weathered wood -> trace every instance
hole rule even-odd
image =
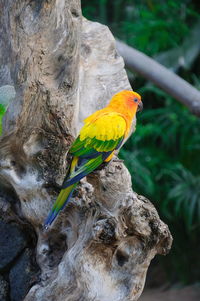
[[[19,200],[15,210],[19,218],[24,219],[31,224],[37,233],[38,239],[36,257],[41,269],[40,281],[32,287],[24,300],[29,301],[50,301],[111,300],[115,301],[137,300],[142,291],[148,266],[155,253],[165,254],[170,248],[171,238],[168,228],[160,219],[155,209],[147,199],[132,192],[130,175],[122,163],[116,160],[101,170],[94,173],[81,182],[71,201],[48,232],[42,231],[42,224],[55,199],[66,171],[67,163],[67,151],[81,125],[81,120],[97,109],[102,108],[113,94],[123,89],[130,89],[122,58],[116,52],[114,39],[106,26],[90,22],[82,18],[79,0],[25,1],[3,0],[1,4],[0,16],[3,29],[4,42],[1,46],[1,57],[7,57],[4,66],[9,67],[16,91],[15,101],[11,104],[4,123],[4,134],[0,142],[0,182],[15,192]]]

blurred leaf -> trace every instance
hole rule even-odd
[[[0,136],[2,133],[2,119],[10,103],[14,98],[16,93],[14,87],[10,85],[5,85],[0,87]]]
[[[0,136],[2,132],[2,119],[6,111],[5,107],[1,104],[0,105]]]
[[[182,166],[180,166],[171,173],[172,179],[174,183],[174,187],[170,190],[168,194],[168,198],[172,200],[175,214],[175,216],[182,215],[185,221],[188,230],[191,230],[193,226],[200,224],[200,216],[198,212],[199,205],[200,201],[200,177],[195,176],[189,171]]]

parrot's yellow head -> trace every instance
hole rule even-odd
[[[136,113],[137,111],[141,111],[143,107],[143,104],[141,100],[141,96],[137,93],[133,91],[125,90],[123,90],[114,95],[111,100],[108,106],[109,106],[116,109],[123,114],[130,115],[130,117],[133,117]]]

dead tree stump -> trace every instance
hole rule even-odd
[[[10,206],[1,206],[4,210],[4,217],[14,220],[24,228],[29,227],[37,236],[36,259],[40,269],[40,275],[35,281],[24,300],[29,301],[113,301],[137,300],[142,291],[148,266],[155,254],[165,254],[169,251],[172,239],[168,228],[160,219],[153,205],[145,198],[132,191],[130,174],[121,162],[114,160],[103,169],[92,174],[86,179],[82,180],[71,201],[48,232],[42,231],[42,224],[56,198],[68,164],[67,152],[81,125],[81,121],[94,111],[103,107],[113,94],[123,89],[130,89],[122,58],[116,52],[114,39],[106,26],[87,21],[81,16],[80,0],[54,0],[28,1],[0,0],[0,31],[1,37],[0,50],[1,74],[6,75],[0,79],[0,85],[14,83],[16,94],[15,100],[11,104],[4,119],[4,131],[0,141],[0,182],[5,195],[13,194],[18,201]]]

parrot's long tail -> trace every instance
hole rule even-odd
[[[44,228],[46,229],[50,228],[49,227],[53,222],[59,213],[65,206],[69,201],[75,188],[77,185],[77,183],[74,184],[66,188],[61,190],[55,203],[46,220],[45,219]]]

